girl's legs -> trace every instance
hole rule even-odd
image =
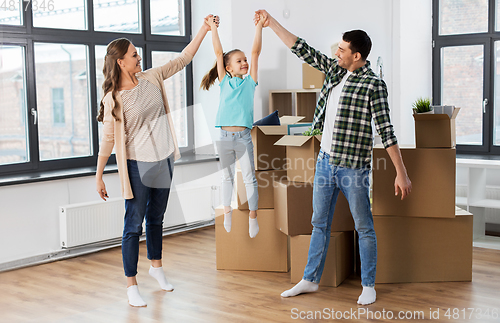
[[[221,135],[220,140],[216,142],[222,171],[222,189],[224,212],[224,226],[227,232],[231,232],[231,217],[232,213],[231,204],[232,195],[234,184],[234,171],[236,159],[236,155],[233,146],[233,133],[220,129]]]
[[[245,130],[240,132],[235,144],[236,158],[239,160],[246,189],[247,198],[250,210],[249,215],[249,234],[251,238],[255,237],[259,231],[259,228],[257,220],[258,198],[258,186],[255,174],[253,147],[250,129]]]

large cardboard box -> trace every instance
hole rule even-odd
[[[373,198],[372,211],[374,215],[388,215],[410,217],[430,217],[451,218],[455,216],[456,149],[435,149],[401,148],[401,155],[412,184],[411,194],[401,201],[401,195],[395,196],[394,189],[394,182],[396,175],[395,169],[385,149],[376,147],[373,151]]]
[[[322,72],[312,67],[308,64],[307,63],[303,63],[302,68],[302,74],[303,88],[306,89],[322,88],[325,78],[325,74]]]
[[[281,125],[277,126],[254,126],[251,131],[252,140],[254,147],[254,162],[256,170],[260,170],[283,169],[285,165],[286,149],[283,147],[274,146],[274,143],[279,140],[282,136],[287,134],[288,130],[288,124],[294,124],[305,118],[298,116],[282,116],[280,120]]]
[[[386,216],[374,216],[374,225],[377,237],[378,255],[376,283],[403,283],[426,282],[461,281],[472,281],[472,245],[473,215],[465,211],[458,209],[454,218],[417,218]]]
[[[318,154],[319,154],[321,141],[321,135],[314,136],[286,135],[275,143],[276,146],[286,146],[286,163],[285,167],[287,171],[288,178],[290,181],[314,183],[315,168]]]
[[[312,234],[312,226],[311,221],[313,210],[312,204],[313,192],[313,186],[311,183],[299,182],[293,182],[285,180],[274,181],[274,187],[275,227],[284,233],[291,236],[308,234]],[[331,227],[331,232],[346,231],[350,231],[354,230],[354,222],[352,218],[347,201],[342,192],[339,192]]]
[[[416,148],[452,148],[456,146],[456,137],[455,120],[459,112],[460,108],[454,108],[450,114],[413,114],[415,121]]]
[[[244,211],[234,208],[232,215],[232,228],[230,233],[226,232],[224,225],[224,211],[223,206],[216,208],[215,228],[216,240],[216,269],[235,270],[268,271],[283,272],[288,272],[289,268],[288,245],[288,240],[286,235],[275,228],[274,209],[258,210],[259,232],[255,238],[250,238],[248,231],[248,211]]]
[[[343,281],[353,273],[354,261],[354,231],[346,232],[332,232],[325,262],[323,273],[319,284],[323,286],[335,287],[339,286]],[[311,235],[299,235],[290,238],[291,268],[291,283],[297,283],[302,279],[305,267],[307,263]]]
[[[270,209],[274,208],[274,188],[273,184],[274,180],[287,179],[287,174],[286,170],[271,170],[267,171],[255,171],[255,173],[258,185],[258,195],[259,193],[258,208],[261,209]],[[246,190],[241,170],[236,170],[236,185],[238,209],[243,210],[248,210],[249,208],[247,197]]]

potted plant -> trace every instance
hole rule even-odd
[[[315,129],[311,130],[311,126],[310,128],[302,133],[305,136],[311,136],[322,135],[322,133],[320,129]]]
[[[412,109],[414,114],[432,114],[434,113],[433,109],[431,105],[431,100],[428,98],[423,98],[421,97],[419,98],[413,102],[412,106],[413,108]]]

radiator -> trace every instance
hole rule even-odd
[[[62,248],[69,248],[121,237],[123,229],[124,206],[124,202],[123,198],[115,198],[104,201],[66,205],[59,208],[60,218],[60,240]]]

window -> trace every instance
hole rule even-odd
[[[500,23],[499,0],[433,0],[433,68],[433,103],[439,105],[453,105],[461,108],[456,120],[457,153],[490,154],[500,154],[500,109],[498,105],[500,97],[500,84],[497,80],[498,71],[497,60],[500,38],[499,30]]]
[[[106,46],[112,39],[126,37],[132,41],[142,57],[143,70],[165,63],[180,53],[189,42],[191,33],[190,0],[69,0],[12,1],[13,7],[8,0],[4,9],[0,0],[0,27],[2,31],[2,41],[0,45],[0,135],[0,174],[19,174],[50,170],[57,170],[96,165],[102,126],[96,119],[103,93],[102,86],[104,79],[102,72]],[[193,122],[188,106],[192,105],[192,69],[189,67],[165,81],[169,102],[176,127],[176,131],[181,151],[192,151]],[[115,162],[112,156],[110,163]]]

